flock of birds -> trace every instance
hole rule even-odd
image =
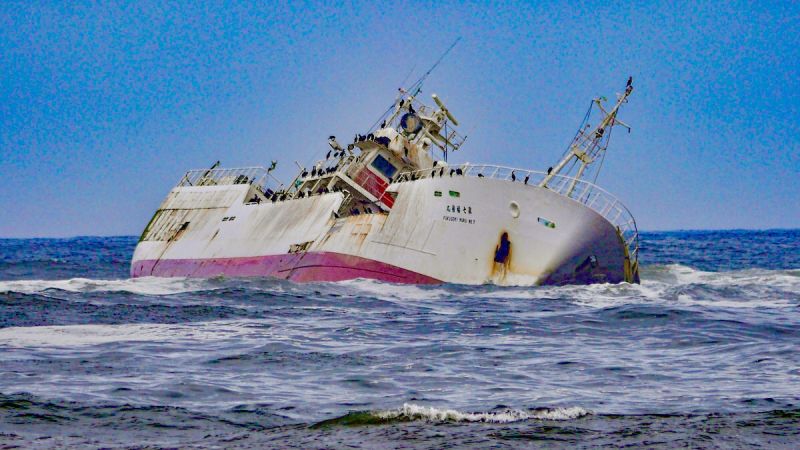
[[[430,172],[430,177],[434,179],[437,175],[440,177],[444,177],[446,167],[441,167],[437,172],[436,168],[438,161],[434,161],[434,165]],[[459,167],[449,169],[449,176],[451,177],[455,175],[459,176],[466,175],[463,169]],[[413,181],[424,177],[424,175],[418,175],[415,173],[413,173],[409,176],[408,181]],[[510,177],[512,182],[516,182],[517,178],[515,171],[512,170]],[[523,183],[527,185],[530,179],[530,174],[528,174],[523,178]],[[478,173],[477,176],[478,178],[482,178],[486,177],[481,173]]]
[[[310,178],[321,177],[336,173],[341,167],[346,156],[351,156],[356,143],[366,141],[374,141],[388,146],[388,142],[381,142],[389,138],[381,137],[376,137],[371,133],[367,135],[357,134],[354,139],[354,143],[348,145],[346,150],[337,141],[335,136],[330,136],[328,142],[331,149],[327,153],[324,161],[320,161],[309,170],[303,168],[300,174],[299,180],[306,180]],[[323,194],[342,191],[336,185],[331,188],[323,187],[314,192],[307,190],[301,190],[294,193],[290,192],[286,189],[275,191],[268,188],[264,193],[265,197],[273,203],[295,198],[302,198],[317,194]],[[447,166],[438,166],[439,161],[434,161],[429,173],[430,178],[445,177]],[[410,173],[403,181],[414,181],[425,177],[424,171]],[[466,173],[461,167],[449,168],[449,177],[462,176]],[[516,172],[512,170],[510,176],[512,183],[517,181]],[[527,185],[531,176],[527,173],[522,182]],[[260,203],[261,199],[257,195],[249,202]],[[363,213],[372,213],[372,209],[365,205]],[[351,214],[359,214],[360,210],[356,208],[351,210]],[[484,178],[483,173],[478,173],[477,178]],[[391,181],[392,182],[399,181],[400,175]],[[323,162],[328,164],[323,167]],[[548,174],[552,171],[551,167]]]

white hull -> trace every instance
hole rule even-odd
[[[605,154],[612,128],[622,124],[616,113],[632,91],[631,78],[613,108],[605,110],[600,99],[594,99],[581,127],[560,162],[545,173],[487,165],[447,165],[447,153],[458,150],[466,140],[451,127],[459,124],[437,95],[432,96],[438,108],[430,108],[417,100],[423,78],[408,91],[401,90],[394,106],[365,135],[359,134],[345,148],[331,135],[325,158],[300,171],[288,185],[270,175],[277,162],[265,168],[219,169],[219,161],[208,170],[190,170],[170,193],[141,236],[132,261],[131,276],[271,276],[300,281],[335,281],[362,277],[404,283],[440,283],[520,285],[638,282],[638,234],[633,216],[616,198],[584,179],[591,165]],[[587,123],[594,108],[603,114],[594,128]],[[435,150],[442,151],[443,160],[435,159]],[[271,180],[279,185],[270,189]]]
[[[637,268],[629,263],[627,248],[616,227],[596,211],[582,203],[545,188],[497,179],[447,175],[392,184],[387,191],[397,195],[391,211],[336,218],[334,212],[339,209],[344,197],[341,191],[276,202],[246,203],[253,191],[249,184],[210,186],[179,186],[172,190],[144,233],[133,255],[132,276],[168,276],[261,275],[309,281],[332,281],[360,277],[402,282],[439,282],[474,284],[524,285],[638,281]]]

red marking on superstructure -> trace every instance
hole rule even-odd
[[[386,189],[388,188],[389,184],[379,176],[364,166],[354,177],[355,182],[377,198],[390,209],[393,206],[394,200],[391,196],[385,193]]]
[[[135,278],[145,276],[176,277],[253,276],[270,276],[300,282],[329,281],[340,281],[358,278],[364,278],[397,283],[422,284],[440,284],[440,280],[415,272],[385,263],[356,256],[330,252],[301,253],[248,257],[198,259],[139,260],[132,263],[131,276]]]
[[[392,196],[385,192],[384,193],[379,200],[391,209],[395,200]]]

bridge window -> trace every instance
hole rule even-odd
[[[379,154],[375,158],[371,163],[372,167],[376,169],[384,176],[388,179],[391,180],[396,173],[398,169],[393,165],[385,158]]]

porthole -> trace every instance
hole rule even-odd
[[[520,214],[520,209],[519,204],[515,201],[511,201],[509,205],[510,212],[512,217],[514,218],[518,218]]]

